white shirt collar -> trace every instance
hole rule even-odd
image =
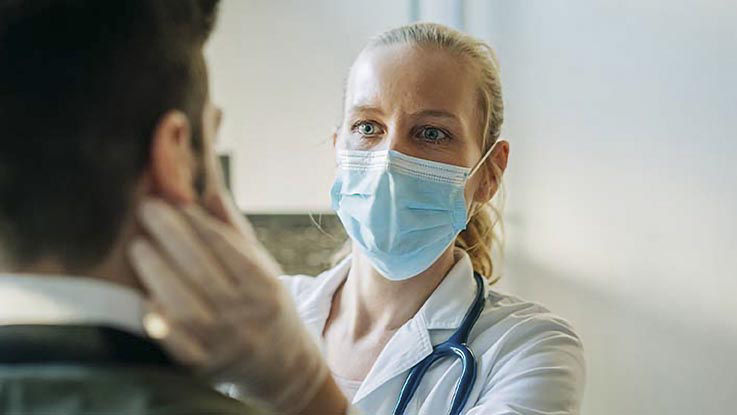
[[[0,274],[0,325],[23,324],[60,324],[103,325],[125,330],[137,334],[144,334],[142,322],[145,311],[145,303],[142,295],[131,289],[114,283],[83,277],[10,274]]]

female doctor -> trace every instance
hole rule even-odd
[[[494,220],[487,205],[498,189],[509,156],[509,143],[499,139],[503,108],[498,65],[490,48],[479,40],[438,24],[415,24],[388,31],[373,39],[357,57],[348,77],[342,121],[334,137],[338,173],[331,191],[332,204],[352,242],[350,254],[332,269],[315,278],[303,276],[282,278],[291,290],[303,322],[321,344],[334,379],[353,404],[368,414],[391,414],[410,371],[459,328],[477,293],[474,272],[482,275],[484,308],[470,333],[468,344],[477,362],[477,375],[462,413],[469,415],[524,414],[578,414],[584,379],[584,364],[581,343],[569,324],[538,305],[490,290],[493,267],[491,254]],[[462,361],[451,356],[437,361],[423,376],[405,413],[438,415],[451,413],[451,401],[462,370]]]
[[[159,261],[134,256],[133,262],[152,290],[169,299],[170,309],[159,314],[173,316],[180,307],[179,327],[166,327],[165,345],[181,360],[226,362],[236,385],[239,376],[250,393],[277,403],[287,413],[297,413],[295,400],[309,400],[324,377],[335,383],[360,414],[578,415],[585,373],[582,344],[570,325],[537,304],[493,291],[491,247],[495,222],[488,204],[498,189],[509,155],[509,143],[499,139],[503,109],[498,65],[490,48],[479,40],[438,24],[416,24],[393,29],[376,37],[361,52],[350,70],[345,96],[343,120],[333,137],[338,170],[331,191],[332,204],[350,237],[350,253],[332,269],[316,277],[296,276],[280,278],[296,305],[296,313],[271,309],[263,298],[278,298],[279,289],[268,284],[269,266],[244,268],[243,263],[256,264],[265,252],[236,247],[241,236],[213,224],[190,208],[187,219],[205,243],[197,246],[188,230],[161,209],[144,209],[142,222],[165,249],[176,240],[191,240],[170,249],[181,259],[178,269],[190,282],[199,285],[200,293],[221,310],[217,319],[204,318],[190,330],[202,332],[203,323],[223,328],[186,342],[171,333],[184,333],[181,315],[197,313],[172,294],[186,291],[164,277],[177,273]],[[209,211],[233,226],[239,219],[229,203],[209,203]],[[198,266],[204,250],[217,251],[211,267]],[[228,268],[238,284],[211,277]],[[238,227],[250,246],[258,245],[243,222]],[[234,291],[246,293],[240,302],[234,300]],[[311,339],[319,346],[315,351],[305,346]],[[217,295],[217,285],[242,288],[224,289]],[[305,327],[294,325],[297,315]],[[279,366],[264,363],[281,359]]]

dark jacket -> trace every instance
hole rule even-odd
[[[181,367],[173,363],[156,343],[114,328],[84,326],[14,325],[0,327],[0,415],[139,415],[231,414],[248,415],[265,413],[222,395]]]

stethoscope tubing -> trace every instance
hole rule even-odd
[[[454,356],[458,357],[462,364],[462,372],[455,389],[453,396],[450,415],[458,415],[467,403],[477,375],[477,364],[474,354],[467,345],[469,335],[485,306],[483,279],[480,274],[473,272],[477,290],[474,301],[468,310],[461,324],[448,340],[433,347],[433,352],[413,367],[410,371],[400,392],[398,400],[392,415],[403,415],[409,403],[417,390],[422,379],[428,369],[437,361],[445,357]]]

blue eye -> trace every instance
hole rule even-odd
[[[431,142],[437,142],[442,141],[450,137],[442,130],[432,127],[427,127],[420,130],[420,135],[422,139]]]
[[[364,136],[371,136],[376,135],[380,133],[380,129],[375,123],[369,122],[359,122],[354,128],[360,134]]]

